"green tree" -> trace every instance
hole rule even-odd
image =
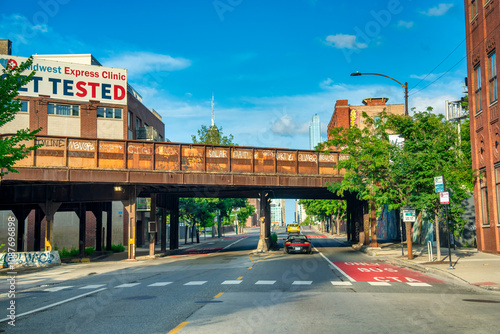
[[[198,131],[198,139],[195,135],[191,135],[193,143],[207,144],[214,145],[229,145],[238,146],[233,141],[233,135],[225,136],[223,134],[223,128],[215,126],[209,128],[203,124]]]
[[[460,230],[466,222],[461,217],[464,211],[462,204],[463,200],[470,196],[475,173],[472,168],[470,159],[462,151],[468,151],[466,147],[470,145],[470,141],[464,140],[462,147],[459,139],[458,130],[456,124],[446,121],[442,115],[432,114],[432,108],[428,108],[426,112],[416,112],[412,118],[395,115],[388,115],[387,128],[399,133],[404,139],[404,145],[391,148],[391,159],[395,162],[391,167],[391,173],[399,189],[405,189],[406,202],[420,211],[432,212],[436,229],[439,232],[439,221],[443,214],[443,207],[440,203],[439,194],[435,193],[434,184],[434,176],[444,176],[446,189],[450,192],[450,211],[454,229]],[[396,204],[399,199],[393,194],[387,198]],[[439,233],[436,233],[438,246],[438,258],[440,258]]]
[[[345,214],[346,206],[345,201],[339,200],[316,200],[300,199],[298,204],[304,205],[305,210],[308,215],[314,216],[322,221],[322,222],[327,221],[330,223],[330,230],[333,235],[333,228],[332,224],[334,219],[336,220],[336,232],[338,233],[339,229],[340,221]],[[304,224],[309,225],[310,219],[304,221]]]
[[[0,128],[15,118],[17,112],[21,110],[21,102],[17,98],[19,89],[24,85],[31,81],[35,73],[34,71],[26,75],[23,74],[29,67],[32,63],[32,58],[29,58],[26,62],[22,63],[18,66],[8,66],[2,70],[2,74],[0,82]],[[35,139],[35,135],[41,130],[39,129],[31,131],[28,129],[21,129],[14,135],[0,139],[0,177],[10,172],[17,172],[13,167],[17,161],[24,159],[30,152],[42,145],[27,146],[24,142]],[[2,170],[5,168],[7,171]]]
[[[328,187],[331,191],[341,196],[346,192],[356,193],[359,199],[369,202],[370,214],[368,223],[368,212],[365,212],[365,237],[367,242],[369,225],[371,225],[372,237],[372,245],[376,245],[376,207],[384,203],[384,193],[389,185],[390,160],[389,151],[389,133],[385,132],[384,124],[386,120],[385,113],[381,113],[380,118],[371,118],[363,112],[363,128],[356,127],[346,128],[341,127],[332,129],[330,133],[330,139],[318,147],[320,151],[329,151],[333,148],[340,148],[341,158],[337,167],[345,170],[344,177],[340,183],[333,183]]]

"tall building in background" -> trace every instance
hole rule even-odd
[[[316,114],[312,117],[312,121],[310,122],[309,129],[309,134],[310,150],[314,150],[317,145],[321,142],[322,142],[321,135],[321,129],[320,120],[319,116]]]
[[[496,52],[496,44],[500,45],[500,6],[498,1],[488,0],[465,0],[465,14],[467,49],[468,87],[472,161],[472,167],[480,172],[480,176],[474,184],[474,194],[476,225],[477,249],[485,252],[500,253],[500,122],[500,109],[498,101],[499,90],[497,82],[497,72],[498,62]]]
[[[270,207],[271,211],[271,224],[274,225],[282,226],[283,225],[283,221],[284,215],[283,217],[284,204],[284,200],[282,199],[271,199]]]

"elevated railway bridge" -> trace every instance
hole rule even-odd
[[[338,151],[327,154],[309,150],[252,147],[105,139],[87,139],[76,137],[38,136],[35,140],[25,144],[43,144],[15,165],[19,173],[8,173],[0,178],[0,210],[12,210],[18,222],[24,222],[31,210],[36,210],[34,249],[53,250],[53,215],[59,211],[75,211],[80,219],[79,234],[79,251],[82,256],[85,248],[86,212],[91,210],[96,218],[96,250],[101,250],[102,238],[106,238],[106,246],[111,247],[111,201],[121,201],[128,215],[128,225],[129,259],[135,259],[136,231],[136,197],[152,197],[151,220],[158,223],[162,251],[166,246],[166,214],[170,213],[170,249],[178,249],[179,209],[179,197],[255,198],[260,198],[261,206],[260,216],[266,218],[261,226],[261,242],[258,247],[267,248],[270,234],[270,213],[269,198],[338,199],[326,187],[328,183],[341,181],[343,172],[335,167],[340,157]],[[361,204],[354,196],[347,196],[348,208],[348,227],[354,227],[353,222],[362,220],[358,210]],[[23,251],[24,223],[17,226],[17,251]],[[106,236],[102,235],[103,211],[107,211]],[[44,236],[41,235],[41,222],[44,217],[46,222]],[[160,217],[156,217],[156,207],[160,209]]]

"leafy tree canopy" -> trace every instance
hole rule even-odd
[[[31,81],[35,72],[33,71],[27,75],[22,74],[32,63],[31,56],[27,61],[16,67],[10,66],[2,70],[2,74],[0,78],[0,128],[15,118],[17,112],[21,111],[21,101],[17,98],[19,89],[24,85]],[[17,130],[15,135],[0,139],[0,176],[7,174],[9,172],[17,172],[13,167],[17,161],[21,160],[27,156],[32,151],[41,146],[28,146],[25,141],[33,140],[40,129],[31,131],[28,129]],[[1,170],[5,168],[7,171]]]

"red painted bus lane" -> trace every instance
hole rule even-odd
[[[357,282],[387,282],[422,283],[444,283],[442,281],[408,269],[401,268],[390,264],[382,263],[347,262],[335,262],[334,264],[347,275]]]

